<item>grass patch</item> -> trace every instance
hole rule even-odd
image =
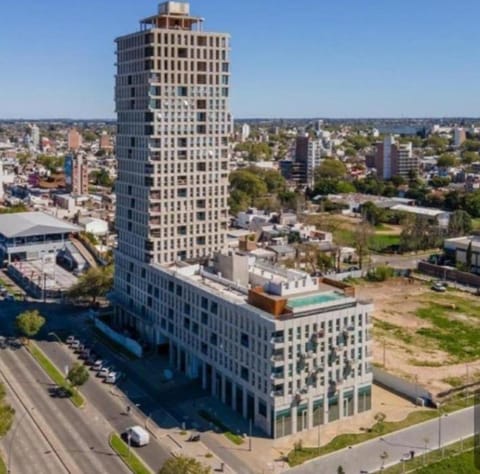
[[[465,384],[462,378],[461,377],[457,377],[451,376],[453,377],[447,377],[441,380],[444,382],[450,385],[455,388],[455,387],[459,387]]]
[[[234,433],[220,420],[206,410],[201,410],[197,413],[207,421],[217,426],[230,441],[237,445],[240,445],[244,443],[243,437],[239,435]]]
[[[7,474],[7,469],[4,461],[1,455],[0,458],[0,474]]]
[[[123,355],[132,361],[139,360],[134,354],[127,350],[122,346],[109,338],[103,333],[95,327],[91,327],[95,335],[95,338],[115,352]]]
[[[53,363],[33,341],[29,341],[27,346],[28,350],[51,379],[59,386],[65,388],[70,395],[69,398],[76,407],[80,408],[85,405],[85,400],[81,394],[66,380],[62,373]]]
[[[403,328],[399,326],[390,323],[386,321],[374,318],[374,329],[379,329],[377,330],[388,332],[389,336],[393,335],[397,339],[401,340],[407,344],[411,344],[413,341],[413,336],[407,331]]]
[[[291,451],[288,455],[288,462],[291,467],[301,464],[316,457],[320,456],[381,436],[434,418],[437,416],[437,412],[434,410],[429,411],[424,410],[415,412],[409,414],[404,420],[397,422],[379,421],[368,431],[352,434],[343,434],[336,437],[329,443],[319,449],[316,447],[312,448],[308,447],[303,447]]]
[[[468,361],[480,358],[480,326],[474,323],[479,322],[478,317],[480,313],[480,307],[467,300],[463,300],[450,294],[444,304],[442,300],[435,302],[429,302],[426,307],[420,308],[416,311],[416,315],[420,318],[431,322],[433,327],[421,328],[416,331],[417,334],[434,341],[441,350],[449,354],[454,358],[454,362],[461,362]],[[468,318],[467,320],[452,319],[454,314],[460,314]]]
[[[109,443],[112,448],[118,455],[131,471],[132,473],[137,474],[151,474],[150,470],[143,462],[128,446],[121,438],[118,434],[112,434],[109,439]]]
[[[400,243],[400,235],[384,234],[374,234],[369,240],[369,248],[374,251],[381,252],[387,248],[394,246],[398,246]]]
[[[409,460],[405,462],[405,472],[401,463],[384,470],[384,474],[400,474],[413,471],[419,474],[449,474],[456,473],[467,474],[480,472],[479,470],[474,467],[474,453],[472,449],[474,446],[474,438],[469,438],[462,442],[458,442],[442,449],[428,452],[425,459],[423,451],[417,453],[413,460]]]

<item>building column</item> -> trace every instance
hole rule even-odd
[[[206,376],[207,378],[206,364],[203,360],[202,362],[202,377],[201,375],[202,381],[202,389],[205,390],[206,390],[207,385]]]
[[[222,403],[225,403],[226,401],[226,378],[222,373],[221,378],[221,399]]]
[[[232,405],[231,407],[235,412],[237,408],[236,391],[236,386],[237,388],[236,382],[232,380]]]

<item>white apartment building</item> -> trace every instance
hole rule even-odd
[[[338,282],[313,278],[302,272],[269,267],[248,256],[221,252],[226,245],[229,148],[228,135],[233,131],[228,107],[229,83],[229,44],[227,35],[202,32],[202,19],[190,16],[188,3],[167,2],[161,5],[158,14],[141,22],[141,31],[118,39],[118,69],[116,91],[118,122],[117,152],[118,156],[117,207],[118,248],[116,252],[115,283],[112,297],[118,323],[152,345],[168,352],[172,365],[193,379],[199,378],[204,388],[273,437],[280,437],[371,409],[371,302],[356,299],[353,288]]]
[[[254,262],[247,256],[217,254],[215,266],[207,268],[199,265],[171,266],[152,265],[149,271],[122,261],[120,270],[128,276],[129,284],[123,284],[116,296],[118,321],[126,327],[132,327],[154,344],[167,346],[172,365],[192,378],[199,378],[205,389],[275,438],[295,433],[371,409],[371,359],[372,303],[355,298],[353,288],[338,282],[313,278],[302,272],[281,269]]]
[[[245,122],[242,126],[241,131],[241,141],[243,142],[247,140],[249,138],[250,134],[250,126],[246,123]]]
[[[307,164],[307,186],[313,188],[314,185],[315,171],[320,165],[325,156],[323,142],[321,139],[308,139]]]

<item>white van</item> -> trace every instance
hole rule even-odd
[[[150,438],[149,432],[143,428],[139,426],[134,426],[126,429],[125,435],[128,443],[132,445],[141,447],[142,446],[148,445]]]

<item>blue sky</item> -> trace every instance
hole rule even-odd
[[[235,117],[335,117],[480,116],[480,66],[479,55],[480,33],[480,1],[409,0],[191,0],[192,12],[206,18],[206,29],[232,33],[232,109]],[[0,118],[113,117],[114,37],[134,31],[138,26],[138,20],[153,13],[158,2],[152,0],[3,0],[1,8],[0,51]]]

